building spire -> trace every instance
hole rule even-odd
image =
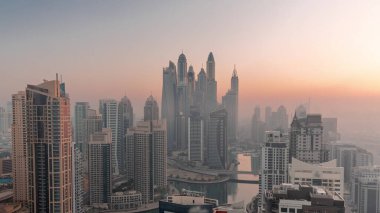
[[[233,75],[231,76],[236,77],[237,77],[237,75],[236,64],[234,64]]]

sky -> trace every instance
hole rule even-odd
[[[55,73],[62,75],[73,103],[77,101],[89,101],[95,109],[100,98],[120,98],[126,94],[131,100],[138,118],[142,117],[144,100],[151,94],[160,102],[162,82],[162,71],[170,59],[176,63],[182,50],[197,73],[206,62],[210,50],[215,56],[219,99],[228,90],[230,78],[235,63],[240,81],[240,115],[242,123],[248,122],[255,105],[277,107],[282,104],[288,108],[290,116],[298,104],[305,103],[310,99],[312,112],[339,118],[339,129],[348,134],[354,131],[377,131],[380,125],[380,1],[333,1],[329,0],[309,1],[300,0],[256,1],[195,0],[191,1],[172,0],[154,1],[141,0],[137,1],[32,1],[0,1],[0,106],[10,99],[11,94],[24,89],[27,84],[38,84],[44,79],[55,79]]]

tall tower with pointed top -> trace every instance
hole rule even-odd
[[[187,61],[186,56],[182,53],[181,53],[178,59],[178,65],[177,63],[178,71],[178,81],[180,85],[182,84],[186,85],[187,83]]]
[[[208,56],[207,63],[207,76],[209,80],[215,80],[215,62],[214,57],[212,52],[210,52]]]
[[[207,102],[208,100],[207,108],[208,112],[210,112],[214,110],[217,106],[217,83],[215,79],[215,61],[212,52],[210,52],[207,61],[207,68],[206,66],[207,72],[208,83],[207,88]]]
[[[239,79],[238,79],[236,67],[234,67],[234,68],[231,79],[231,87],[230,89],[222,99],[222,103],[225,108],[226,108],[228,115],[228,141],[231,145],[231,143],[235,143],[237,140],[237,136],[238,116],[238,89]]]

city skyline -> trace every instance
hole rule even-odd
[[[169,58],[175,62],[182,49],[196,73],[206,65],[207,53],[213,51],[216,63],[216,79],[218,83],[218,101],[229,88],[229,78],[236,63],[241,83],[240,96],[240,116],[252,114],[254,105],[285,105],[291,109],[311,98],[313,111],[336,116],[342,119],[342,128],[350,129],[349,122],[366,118],[375,125],[380,116],[370,116],[380,111],[371,107],[380,103],[376,98],[380,93],[380,89],[376,81],[377,71],[380,67],[377,59],[380,54],[380,44],[377,40],[380,34],[376,26],[380,18],[376,12],[380,9],[379,2],[364,2],[346,1],[344,5],[339,2],[280,2],[276,4],[260,2],[242,1],[238,4],[226,1],[194,2],[118,2],[104,3],[100,2],[71,4],[54,2],[46,2],[33,5],[12,2],[1,2],[0,24],[2,37],[0,54],[2,66],[1,71],[9,80],[1,85],[0,100],[2,104],[10,100],[10,95],[27,83],[41,81],[43,77],[53,76],[56,72],[62,74],[64,79],[69,85],[72,102],[84,100],[95,104],[99,98],[120,98],[127,94],[137,109],[136,114],[142,116],[141,108],[147,95],[151,94],[161,103],[160,91],[161,85],[156,79],[161,78],[162,67],[166,65]],[[360,116],[351,119],[346,115],[355,113],[359,107],[364,109]],[[93,84],[103,85],[93,93]],[[156,42],[154,34],[160,34],[161,42]],[[342,111],[342,106],[349,106]]]
[[[204,1],[143,0],[83,1],[0,1],[0,185],[0,212],[54,212],[77,213],[112,212],[223,212],[250,213],[281,212],[309,212],[360,213],[380,211],[380,188],[380,1],[335,0],[305,1],[214,0]]]

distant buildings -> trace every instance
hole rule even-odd
[[[315,164],[322,162],[322,145],[323,131],[321,115],[308,115],[305,117],[297,117],[297,112],[294,117],[291,125],[290,134],[290,162],[292,157],[293,157],[305,162]]]
[[[75,107],[75,111],[74,136],[75,142],[78,146],[81,152],[84,152],[84,149],[86,149],[87,144],[86,144],[88,139],[86,134],[87,132],[87,125],[86,120],[88,116],[87,114],[89,109],[90,109],[89,104],[88,102],[76,102]]]
[[[209,126],[210,114],[218,110],[217,91],[217,83],[215,79],[215,62],[213,54],[210,52],[207,59],[206,66],[206,72],[202,67],[200,71],[197,75],[194,71],[194,67],[188,64],[185,54],[181,53],[178,58],[177,67],[173,62],[169,61],[169,66],[163,69],[162,106],[161,116],[167,121],[168,141],[168,152],[177,151],[189,152],[189,148],[199,147],[198,144],[189,144],[189,137],[195,139],[193,133],[188,132],[194,129],[189,127],[189,119],[191,116],[191,109],[195,108],[199,109],[199,117],[202,121],[203,131],[203,146],[202,151],[204,154],[202,158],[205,163],[208,159],[209,137]],[[239,81],[236,69],[234,69],[231,79],[231,88],[222,99],[222,105],[229,116],[227,122],[230,127],[226,136],[229,143],[235,143],[237,139],[238,111],[238,99]],[[194,140],[194,143],[198,143],[198,140]]]
[[[352,173],[355,167],[366,166],[372,166],[373,164],[373,157],[372,153],[369,152],[354,145],[337,143],[332,143],[331,146],[330,155],[331,153],[330,159],[336,159],[337,163],[337,166],[342,167],[344,167],[344,179],[345,183],[351,183]]]
[[[89,169],[90,203],[91,205],[104,203],[108,203],[108,199],[112,192],[112,134],[112,129],[103,129],[102,132],[96,132],[90,136],[89,149]]]
[[[261,120],[261,114],[260,107],[258,106],[256,106],[254,110],[254,113],[252,118],[251,129],[251,136],[253,144],[257,146],[257,147],[261,145],[264,141],[264,138],[266,127],[265,123]]]
[[[207,163],[210,168],[219,169],[227,169],[228,164],[228,160],[227,149],[228,149],[227,142],[227,121],[228,117],[227,113],[225,109],[221,109],[210,113],[210,117],[208,125],[208,146],[207,150],[208,154],[208,161]]]
[[[288,146],[289,142],[288,135],[284,134],[279,131],[267,131],[265,135],[265,142],[262,146],[261,151],[261,166],[260,179],[259,192],[262,200],[264,195],[263,192],[266,190],[271,190],[275,185],[279,185],[288,181],[288,162],[289,148]]]
[[[206,103],[207,111],[210,112],[214,110],[217,106],[218,102],[217,101],[217,83],[215,79],[215,62],[214,57],[212,52],[210,52],[208,56],[206,67],[207,79],[207,93],[206,98],[207,96]]]
[[[125,153],[126,147],[126,137],[127,129],[133,127],[134,122],[134,118],[133,109],[131,102],[125,95],[120,101],[118,104],[118,122],[117,143],[117,157],[119,168],[119,170],[120,174],[124,174],[127,172],[126,169],[126,157]]]
[[[286,213],[295,212],[323,212],[340,213],[344,213],[345,211],[344,199],[338,193],[330,191],[321,187],[317,187],[308,185],[288,184],[283,184],[276,186],[274,186],[272,190],[268,190],[264,192],[263,212],[288,212]]]
[[[333,192],[335,192],[342,196],[344,195],[344,167],[336,167],[336,160],[331,161],[319,164],[309,164],[293,158],[288,170],[289,174],[289,182],[293,184],[309,185],[316,186],[324,187]]]
[[[148,97],[145,103],[144,110],[144,121],[157,120],[159,120],[159,108],[157,102],[153,97],[152,95]]]
[[[237,74],[236,68],[234,68],[233,73],[231,79],[231,87],[226,94],[222,99],[222,103],[225,108],[226,109],[229,116],[228,117],[228,140],[229,144],[233,144],[237,141],[238,115],[238,96],[239,80]]]
[[[135,190],[141,192],[142,196],[142,203],[148,203],[153,201],[154,191],[156,189],[167,187],[167,147],[166,126],[165,122],[158,120],[153,120],[151,121],[144,121],[137,123],[137,126],[129,129],[127,135],[127,177],[133,180]]]
[[[162,89],[161,112],[161,117],[166,120],[167,124],[168,144],[168,150],[171,151],[177,148],[176,143],[176,114],[177,92],[177,75],[176,68],[175,64],[171,61],[169,61],[169,66],[163,69],[163,85]]]
[[[277,111],[272,111],[272,108],[268,106],[265,109],[265,117],[263,122],[261,119],[261,110],[259,106],[255,107],[251,125],[251,135],[252,141],[254,145],[258,146],[264,142],[265,131],[273,131],[271,130],[279,131],[284,132],[282,133],[288,132],[289,127],[288,116],[287,111],[285,107],[281,105],[278,109]]]
[[[380,212],[380,205],[379,207],[380,199],[380,167],[376,166],[370,167],[359,167],[355,168],[352,175],[351,196],[351,200],[355,206],[358,213]]]
[[[340,135],[338,132],[338,127],[337,129],[338,124],[338,120],[337,118],[325,117],[323,119],[322,117],[323,135],[323,139],[325,143],[329,143],[338,141],[340,139]]]

